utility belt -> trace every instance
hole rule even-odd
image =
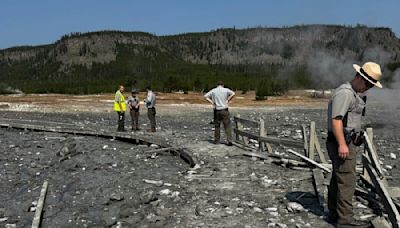
[[[155,107],[151,107],[147,109],[155,110]]]
[[[350,131],[344,130],[344,137],[347,145],[349,145],[352,143],[357,146],[360,146],[363,142],[363,131],[358,132],[358,134],[354,129]],[[333,142],[337,143],[337,141],[335,136],[332,131],[331,133],[329,130],[327,140],[329,142]]]
[[[137,112],[139,111],[139,108],[132,108],[129,110]]]
[[[218,112],[219,111],[229,111],[229,109],[227,108],[219,110],[217,110],[216,109],[214,110]]]

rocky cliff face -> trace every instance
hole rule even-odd
[[[155,84],[158,89],[167,91],[196,89],[201,91],[214,84],[217,79],[230,81],[235,88],[245,90],[254,89],[263,81],[270,86],[273,81],[281,80],[279,87],[300,88],[311,86],[315,88],[332,88],[353,75],[351,64],[372,61],[379,62],[384,69],[386,83],[393,81],[393,74],[400,65],[400,41],[389,28],[369,28],[364,26],[350,27],[327,25],[310,25],[279,28],[221,29],[203,33],[192,33],[168,36],[156,36],[148,33],[109,31],[65,35],[53,44],[33,47],[16,47],[0,50],[0,83],[25,91],[38,92],[94,93],[111,90],[110,85],[128,82],[135,78],[143,84]],[[66,89],[75,88],[72,92]]]
[[[233,29],[222,29],[205,33],[196,33],[158,37],[147,33],[123,32],[99,32],[66,36],[54,44],[36,47],[26,47],[5,49],[0,51],[0,61],[18,61],[35,57],[40,54],[45,54],[48,59],[52,58],[67,65],[82,64],[89,66],[93,63],[107,63],[115,60],[117,55],[116,44],[123,44],[137,46],[153,46],[163,52],[169,52],[173,55],[187,62],[205,64],[261,64],[266,63],[285,64],[300,64],[306,62],[306,58],[322,51],[332,56],[344,56],[354,59],[362,59],[366,53],[374,52],[378,55],[383,53],[377,52],[385,52],[385,58],[395,61],[399,59],[400,44],[399,40],[390,29],[380,28],[329,26],[317,25],[313,26],[300,26],[285,28],[257,28],[237,30]]]

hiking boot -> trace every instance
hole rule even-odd
[[[338,219],[338,217],[336,213],[333,213],[329,212],[329,213],[326,217],[326,221],[331,224],[336,224]]]
[[[147,132],[156,132],[156,129],[154,128],[150,128],[152,129],[147,129]]]
[[[228,142],[227,145],[228,146],[233,146],[233,143],[232,142]]]

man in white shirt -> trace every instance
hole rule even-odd
[[[232,131],[229,111],[228,108],[228,104],[236,94],[233,91],[227,88],[224,88],[224,84],[221,80],[217,83],[217,87],[211,90],[206,94],[204,95],[205,99],[211,103],[214,107],[215,113],[214,117],[215,129],[215,144],[218,144],[220,141],[220,130],[221,120],[224,125],[225,133],[227,137],[227,145],[232,147]]]
[[[153,91],[152,91],[150,86],[148,86],[147,88],[146,86],[147,95],[146,99],[144,101],[148,110],[147,114],[150,121],[151,128],[147,130],[150,132],[156,132],[156,116],[155,118],[156,112],[155,106],[156,104],[156,96]]]

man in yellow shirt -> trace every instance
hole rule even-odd
[[[118,116],[118,127],[117,131],[125,131],[124,127],[124,123],[126,107],[125,98],[123,94],[124,90],[124,86],[122,85],[120,85],[118,90],[116,91],[115,95],[114,106],[114,110],[117,112]]]

